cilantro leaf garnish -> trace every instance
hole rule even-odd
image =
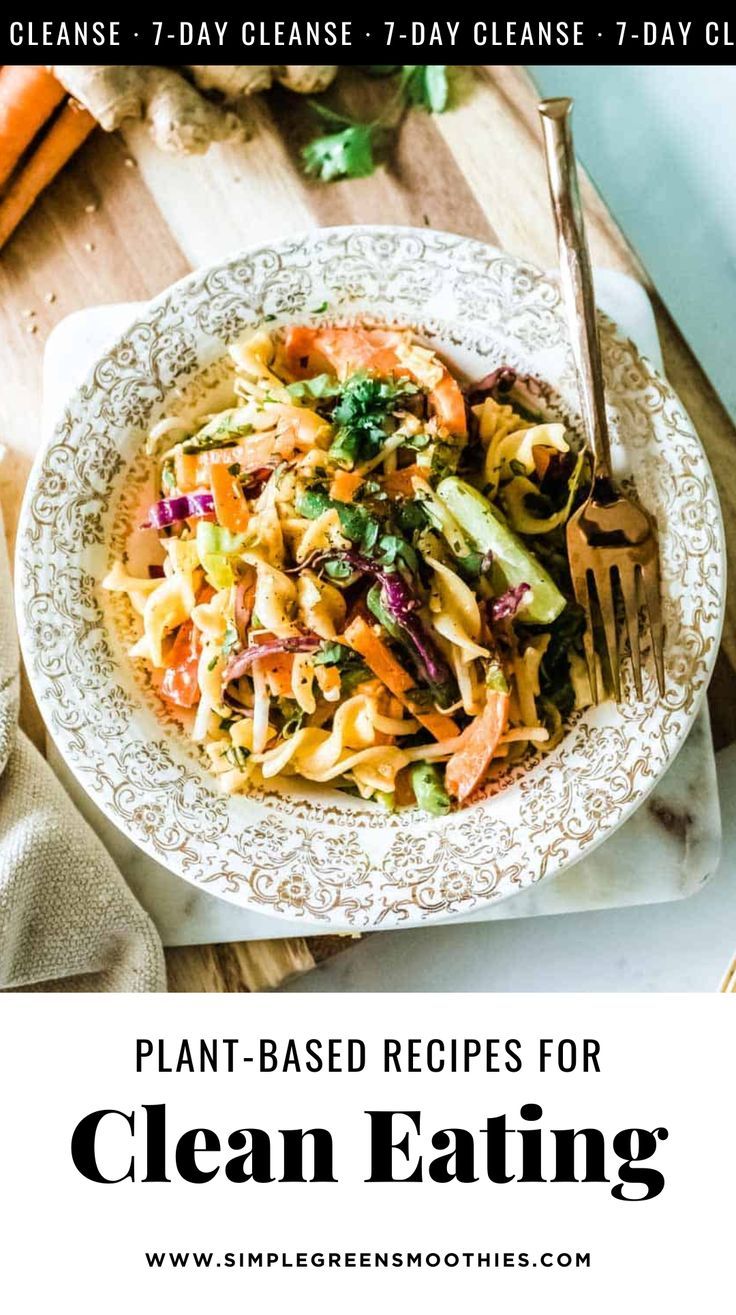
[[[398,74],[393,83],[396,89],[377,118],[368,122],[357,121],[315,100],[309,100],[310,107],[324,120],[337,130],[315,138],[304,146],[301,153],[306,173],[327,182],[343,178],[359,178],[371,174],[375,167],[375,148],[379,134],[390,128],[397,129],[406,108],[417,107],[435,113],[441,113],[449,106],[448,66],[367,66],[367,72],[376,75]]]
[[[388,421],[401,399],[418,391],[417,385],[405,379],[384,378],[357,371],[343,385],[339,401],[334,409],[332,419],[338,430],[329,450],[331,460],[348,467],[370,459],[379,453],[388,435]]]
[[[380,522],[374,518],[364,506],[356,503],[348,503],[333,499],[321,487],[314,486],[303,490],[297,495],[296,504],[297,515],[314,520],[331,508],[337,511],[342,531],[362,552],[370,552],[376,544],[381,530]]]
[[[415,550],[407,540],[399,535],[389,533],[381,536],[377,545],[378,551],[376,559],[381,565],[391,567],[405,566],[411,575],[415,575],[418,570],[418,562]]]
[[[410,104],[434,113],[442,113],[447,108],[449,97],[447,66],[404,66],[402,71],[405,81],[407,98]]]
[[[370,124],[353,123],[338,132],[316,137],[302,148],[302,157],[306,173],[327,183],[342,178],[358,178],[368,176],[374,171],[375,163],[373,147],[376,125]]]

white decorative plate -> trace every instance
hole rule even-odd
[[[235,797],[221,795],[187,736],[151,690],[146,674],[126,656],[133,625],[124,598],[103,592],[99,583],[136,521],[149,465],[141,449],[145,432],[165,410],[213,407],[226,346],[246,330],[320,318],[410,325],[466,376],[477,379],[502,362],[548,383],[552,407],[575,428],[576,388],[557,286],[536,268],[478,242],[448,234],[394,227],[326,229],[238,254],[227,262],[190,275],[154,301],[102,358],[71,399],[32,471],[24,503],[17,549],[17,605],[22,647],[36,697],[60,751],[89,795],[136,844],[189,882],[262,913],[324,922],[325,931],[406,925],[479,907],[565,869],[610,834],[642,802],[684,741],[707,685],[718,646],[725,591],[725,555],[717,495],[705,455],[677,396],[609,322],[602,327],[612,437],[619,475],[633,477],[642,500],[657,516],[661,541],[667,638],[667,697],[658,703],[651,672],[646,679],[644,704],[602,705],[574,721],[556,752],[516,767],[501,789],[448,818],[430,818],[415,809],[388,815],[382,808],[321,787]]]

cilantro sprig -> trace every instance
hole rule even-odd
[[[316,137],[303,148],[302,157],[306,173],[327,182],[345,177],[356,178],[370,175],[375,168],[374,147],[375,136],[380,127],[378,120],[368,124],[357,122],[330,109],[310,99],[310,107],[324,120],[341,127],[339,131]]]
[[[449,86],[446,66],[404,66],[403,71],[405,82],[405,94],[410,104],[432,113],[442,113],[447,109],[449,98]]]
[[[368,460],[378,454],[387,438],[390,418],[402,399],[417,392],[417,386],[406,379],[383,378],[358,371],[343,384],[339,401],[331,416],[337,430],[329,451],[330,458],[338,464],[351,468],[358,462]]]
[[[449,87],[447,66],[371,66],[367,71],[380,76],[397,75],[396,91],[379,115],[371,121],[363,122],[342,114],[312,99],[308,104],[323,121],[332,125],[335,131],[316,136],[302,148],[302,159],[306,173],[326,182],[344,178],[358,178],[370,175],[376,167],[375,151],[381,135],[401,118],[407,109],[414,107],[441,114],[449,105]]]

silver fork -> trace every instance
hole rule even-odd
[[[585,612],[584,646],[593,701],[600,702],[595,656],[593,595],[597,602],[616,702],[622,701],[616,614],[616,587],[622,596],[637,696],[642,699],[642,660],[639,625],[642,602],[646,605],[658,688],[662,698],[665,686],[658,541],[653,518],[618,489],[613,477],[592,277],[570,124],[571,98],[541,100],[539,110],[543,127],[546,162],[557,237],[561,285],[575,358],[585,431],[594,458],[593,481],[589,498],[567,523],[567,548],[575,597]]]

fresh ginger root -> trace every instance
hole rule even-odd
[[[229,101],[269,89],[275,79],[290,90],[304,94],[314,94],[325,90],[333,81],[338,71],[337,66],[187,66],[197,86],[204,91],[214,90],[219,92]]]
[[[189,73],[199,89],[204,92],[214,91],[219,93],[229,102],[234,102],[242,98],[268,90],[272,86],[273,74],[271,66],[223,66],[186,66]]]
[[[338,66],[309,66],[284,66],[274,69],[274,73],[278,81],[288,89],[301,94],[314,94],[322,92],[332,83],[338,72]]]
[[[248,135],[246,123],[226,106],[256,92],[267,90],[275,79],[293,91],[312,93],[324,90],[336,76],[337,66],[189,66],[188,71],[195,85],[174,69],[161,66],[53,66],[52,72],[69,93],[86,108],[105,131],[114,131],[127,119],[146,119],[153,142],[162,150],[183,153],[202,153],[214,142],[241,140]],[[212,102],[202,92],[216,91],[223,97],[225,105]]]
[[[154,144],[164,151],[186,153],[202,153],[214,142],[241,139],[246,136],[246,128],[236,114],[212,103],[175,70],[158,66],[53,66],[53,72],[70,94],[88,110],[105,131],[114,131],[126,120],[146,118]]]

